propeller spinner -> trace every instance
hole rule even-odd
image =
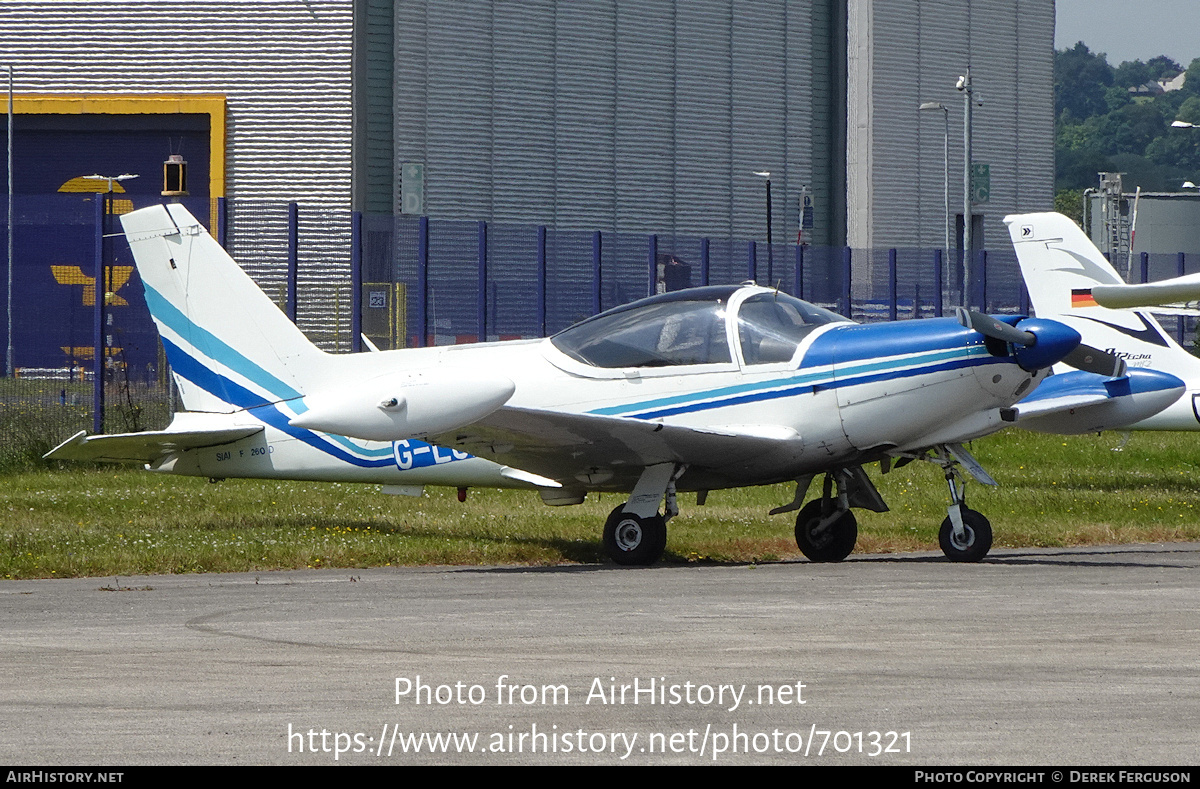
[[[1127,371],[1124,360],[1112,354],[1081,343],[1081,336],[1065,324],[1047,319],[1023,318],[1014,326],[980,312],[957,307],[956,314],[960,324],[984,335],[1011,344],[1019,365],[1024,369],[1031,371],[1051,366],[1060,361],[1083,371],[1109,377],[1123,377]]]

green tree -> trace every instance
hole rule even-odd
[[[1054,62],[1056,115],[1060,116],[1067,110],[1076,118],[1083,119],[1109,111],[1105,98],[1105,90],[1113,85],[1113,73],[1103,54],[1093,54],[1083,42],[1078,42],[1073,48],[1055,52]]]
[[[1123,62],[1114,69],[1114,84],[1125,89],[1142,85],[1153,80],[1152,72],[1146,64],[1139,60]]]
[[[1056,192],[1054,203],[1054,211],[1070,218],[1078,224],[1082,225],[1083,189],[1064,189]]]
[[[1181,65],[1163,54],[1149,60],[1146,65],[1151,75],[1150,78],[1156,81],[1175,77],[1184,70]]]
[[[1174,116],[1176,119],[1196,124],[1200,124],[1200,95],[1192,95],[1187,98],[1179,107]]]
[[[1183,86],[1183,90],[1190,94],[1200,95],[1200,57],[1192,60],[1185,72],[1185,81]]]

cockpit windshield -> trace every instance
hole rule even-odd
[[[557,349],[578,361],[599,368],[657,367],[732,363],[732,355],[726,328],[730,298],[738,289],[712,288],[706,293],[700,290],[670,295],[612,310],[589,319],[557,334],[550,340]],[[749,297],[739,307],[737,319],[738,339],[746,365],[789,361],[803,338],[816,326],[846,319],[829,311],[779,292],[761,292]]]
[[[648,367],[726,363],[731,361],[726,332],[726,304],[721,301],[703,300],[673,300],[605,313],[563,331],[553,337],[552,342],[559,350],[582,362],[601,368]]]
[[[743,359],[746,365],[777,363],[790,361],[801,341],[816,327],[834,322],[843,322],[847,319],[837,314],[782,293],[758,293],[742,303],[738,312],[738,330]]]

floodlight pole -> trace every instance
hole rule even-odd
[[[104,392],[107,352],[111,344],[107,336],[107,323],[106,306],[111,280],[111,267],[107,259],[106,240],[110,226],[115,182],[137,178],[137,174],[126,173],[118,176],[107,176],[96,174],[81,177],[85,179],[105,181],[107,186],[102,203],[98,208],[100,232],[97,244],[98,269],[95,280],[96,316],[94,403],[93,432],[98,434],[103,432]]]
[[[971,230],[971,208],[972,204],[971,185],[972,157],[972,113],[975,102],[970,67],[958,80],[955,88],[964,94],[964,164],[963,187],[963,273],[964,282],[963,306],[970,309],[971,289],[971,259],[972,255]]]
[[[7,259],[8,263],[7,276],[7,341],[5,374],[11,377],[15,375],[14,360],[13,319],[14,256],[13,249],[14,230],[13,225],[14,220],[13,139],[14,128],[13,69],[9,64],[8,70],[7,133],[7,192],[8,196],[7,215]]]

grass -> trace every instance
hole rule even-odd
[[[466,503],[458,503],[453,490],[431,489],[421,499],[381,495],[375,485],[227,481],[222,483],[110,467],[55,470],[25,470],[0,476],[0,578],[103,576],[161,573],[249,571],[288,568],[444,564],[529,564],[604,562],[598,536],[605,516],[624,499],[615,495],[591,496],[581,507],[549,508],[530,492],[472,489]],[[996,547],[1059,546],[1200,539],[1196,508],[1200,501],[1195,436],[1188,434],[1136,433],[1121,452],[1117,435],[1062,437],[1011,431],[973,444],[972,451],[1002,487],[968,486],[968,503],[993,521]],[[696,507],[692,495],[680,495],[682,514],[671,522],[666,562],[766,562],[798,557],[789,515],[769,516],[767,510],[791,500],[791,485],[712,492],[705,507]],[[946,513],[947,489],[939,469],[922,462],[880,476],[877,465],[868,470],[893,510],[882,514],[859,511],[859,552],[937,550],[937,531]]]

